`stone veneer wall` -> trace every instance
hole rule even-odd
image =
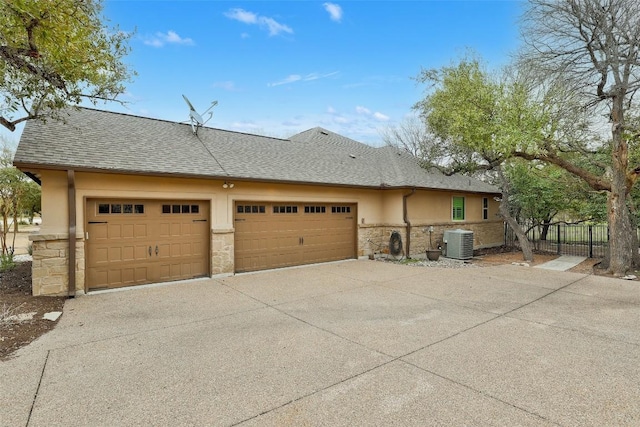
[[[358,224],[358,256],[367,256],[374,254],[386,253],[388,250],[389,241],[392,231],[398,231],[402,237],[403,247],[406,245],[406,226],[403,224],[392,225],[386,224]]]
[[[219,230],[213,229],[211,236],[211,275],[224,274],[234,274],[234,229],[224,230]]]
[[[32,243],[32,292],[34,296],[62,296],[68,294],[68,250],[69,242],[67,234],[48,234],[28,236]],[[76,241],[76,272],[75,285],[77,293],[84,293],[85,264],[84,259],[84,240],[79,236]]]
[[[433,225],[434,229],[431,235],[431,241],[434,250],[438,245],[442,245],[444,230],[459,229],[474,231],[474,249],[504,245],[504,226],[502,221],[483,221],[481,222],[427,224],[423,223],[412,224],[410,255],[424,254],[429,245],[429,227]],[[392,231],[398,231],[402,238],[403,248],[406,248],[406,224],[400,224],[390,225],[386,224],[360,224],[358,230],[358,256],[368,256],[372,254],[386,253]]]

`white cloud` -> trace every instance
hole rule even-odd
[[[379,121],[387,121],[391,118],[390,117],[380,112],[373,112],[369,109],[365,107],[361,106],[356,106],[355,109],[356,113],[362,115],[371,117]]]
[[[278,23],[278,22],[271,18],[265,17],[259,17],[259,23],[261,27],[267,27],[269,31],[269,35],[272,36],[276,35],[282,32],[293,33],[293,30],[289,27],[283,24]]]
[[[342,8],[338,5],[334,3],[327,2],[322,5],[329,14],[330,18],[330,19],[336,22],[341,22],[343,14]]]
[[[144,44],[147,45],[154,47],[162,47],[164,44],[161,40],[156,38],[152,38],[144,41]]]
[[[391,118],[390,117],[386,115],[379,112],[376,112],[373,114],[374,118],[375,118],[380,121],[387,121]]]
[[[231,129],[243,132],[255,132],[260,129],[261,129],[261,126],[252,121],[244,120],[246,121],[238,121],[231,123]]]
[[[258,16],[254,13],[239,8],[235,8],[228,11],[223,14],[230,19],[245,23],[246,24],[257,24],[258,20]]]
[[[167,44],[190,45],[195,45],[194,41],[190,38],[183,38],[173,30],[169,30],[167,33],[163,33],[159,32],[152,37],[144,41],[144,44],[154,47],[162,47]]]
[[[291,75],[290,75],[283,79],[279,81],[272,83],[268,83],[267,85],[268,87],[272,87],[291,83],[301,80],[303,78],[299,75],[295,74]]]
[[[336,114],[337,112],[332,106],[328,106],[327,109],[327,113],[332,114]]]
[[[338,74],[338,71],[324,74],[316,73],[310,73],[304,76],[296,74],[289,75],[289,76],[279,81],[267,84],[268,87],[272,87],[296,82],[299,81],[311,81],[329,77]]]
[[[252,12],[239,8],[233,8],[223,14],[228,18],[250,25],[258,25],[259,27],[267,30],[270,36],[274,36],[283,33],[293,34],[292,28],[284,24],[279,23],[273,18],[262,16]]]
[[[236,91],[238,90],[233,81],[220,81],[222,82],[217,82],[213,83],[213,88],[218,88],[229,91]]]
[[[338,74],[338,71],[334,71],[336,72],[326,73],[328,74],[311,73],[305,76],[303,80],[308,81],[315,80],[332,76]]]

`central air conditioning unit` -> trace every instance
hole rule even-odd
[[[449,258],[460,259],[469,259],[473,257],[473,231],[458,229],[456,230],[444,230],[443,241],[446,245],[446,251],[445,256]]]

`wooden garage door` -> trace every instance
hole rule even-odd
[[[313,263],[356,258],[356,204],[278,203],[235,202],[235,272],[243,272]]]
[[[86,210],[86,281],[89,289],[113,288],[205,276],[209,274],[209,203],[202,201],[165,201],[101,199],[88,199]]]

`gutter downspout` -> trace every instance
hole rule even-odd
[[[411,223],[408,217],[407,201],[408,197],[409,197],[415,194],[416,190],[414,187],[409,194],[403,195],[403,219],[406,225],[406,258],[410,259],[410,255],[411,227]]]
[[[75,284],[76,280],[76,221],[76,200],[75,177],[74,170],[67,170],[68,184],[68,212],[69,232],[68,261],[68,297],[71,298],[75,297],[76,288]]]

